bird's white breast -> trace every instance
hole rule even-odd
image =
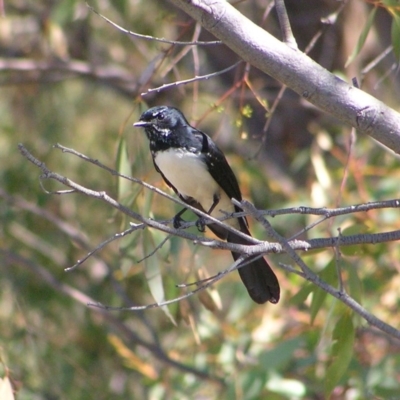
[[[221,210],[230,213],[234,212],[234,207],[231,201],[226,194],[219,186],[208,171],[207,166],[204,162],[199,154],[191,153],[180,149],[172,148],[164,151],[156,153],[154,161],[165,177],[177,190],[183,197],[191,197],[201,204],[204,210],[208,211],[211,207],[213,203],[215,194],[221,199],[212,214],[213,217],[220,218],[225,215]],[[229,220],[231,224],[236,225],[236,220]]]

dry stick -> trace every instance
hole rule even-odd
[[[315,284],[341,301],[366,320],[370,324],[390,335],[399,339],[400,339],[400,331],[371,314],[345,292],[336,289],[319,278],[303,261],[298,254],[294,251],[285,238],[281,236],[272,228],[270,224],[258,211],[253,205],[243,200],[240,204],[239,202],[240,207],[250,212],[264,227],[274,238],[280,242],[287,253],[301,269],[304,277],[309,281]]]
[[[366,74],[368,73],[374,68],[387,56],[392,53],[393,49],[393,45],[389,45],[384,51],[362,69],[360,74],[361,76],[361,83],[362,83],[364,79]],[[384,74],[378,79],[377,80],[373,87],[375,91],[385,79],[392,73],[396,71],[398,71],[398,63],[394,62]]]
[[[343,3],[339,8],[329,15],[327,17],[321,18],[321,23],[323,24],[322,28],[318,31],[310,41],[306,48],[305,47],[304,53],[307,54],[313,49],[316,44],[316,43],[328,27],[333,26],[336,22],[340,13],[342,12],[347,2],[343,2]]]
[[[290,214],[323,215],[323,218],[313,222],[289,238],[288,241],[292,240],[310,230],[325,221],[336,216],[356,213],[357,212],[366,212],[373,209],[392,208],[400,208],[400,200],[396,199],[376,202],[371,202],[355,205],[333,209],[321,208],[297,207],[279,210],[275,210],[261,211],[264,215],[268,215],[272,216]]]
[[[170,228],[153,220],[146,219],[129,209],[125,207],[110,197],[104,192],[97,192],[86,188],[77,184],[69,179],[51,171],[41,162],[31,155],[23,145],[19,144],[19,148],[21,152],[28,160],[41,169],[42,173],[42,178],[49,179],[54,179],[71,188],[75,191],[80,192],[92,197],[99,198],[108,203],[128,215],[150,226],[156,227],[160,230],[165,232],[178,234],[178,230]],[[105,306],[99,303],[95,303],[89,302],[88,305],[100,308],[114,310],[143,310],[149,308],[159,307],[165,305],[171,304],[194,294],[201,290],[204,290],[233,270],[238,268],[239,263],[241,266],[246,265],[245,259],[246,261],[247,256],[240,256],[230,268],[222,272],[216,276],[212,280],[193,291],[185,295],[165,302],[152,304],[147,306],[129,307],[113,307]],[[195,242],[199,242],[199,237],[181,232],[186,236],[191,236]],[[65,191],[60,192],[65,194]]]
[[[283,209],[259,211],[263,213],[263,215],[267,215],[273,217],[280,215],[291,214],[317,215],[321,215],[327,218],[331,218],[336,216],[349,214],[361,212],[366,212],[371,210],[387,208],[400,208],[400,199],[391,199],[393,200],[377,201],[362,203],[358,204],[339,208],[331,209],[325,207],[319,208],[308,207],[302,206]]]
[[[150,253],[146,255],[141,259],[137,260],[136,263],[140,263],[154,255],[158,250],[162,248],[167,241],[173,236],[171,235],[167,235],[160,243],[160,244],[155,247]]]
[[[110,243],[123,237],[139,229],[143,229],[147,226],[143,223],[139,224],[131,224],[131,228],[128,229],[122,232],[114,234],[113,236],[107,239],[101,243],[89,252],[88,252],[86,256],[81,259],[77,260],[77,261],[73,266],[65,268],[64,271],[69,272],[75,269],[82,264],[89,258],[95,254],[95,253],[103,248]]]
[[[186,80],[177,81],[159,86],[160,87],[152,88],[149,89],[145,92],[141,93],[141,96],[144,96],[155,91],[158,92],[169,88],[187,84],[203,80],[207,80],[216,76],[220,75],[229,71],[235,68],[244,61],[239,61],[234,64],[222,70],[208,74],[194,77]]]
[[[141,39],[153,41],[157,41],[163,43],[177,45],[191,45],[195,46],[200,45],[219,45],[223,43],[220,41],[187,41],[189,42],[182,41],[178,41],[170,40],[163,38],[157,38],[152,36],[140,34],[126,29],[120,26],[98,12],[92,7],[86,3],[87,7],[93,12],[99,16],[107,22],[122,32]]]

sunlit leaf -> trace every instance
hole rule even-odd
[[[8,377],[6,377],[2,379],[0,377],[0,399],[3,400],[14,400],[14,396],[12,387],[10,381]]]
[[[241,112],[242,116],[246,118],[251,118],[251,117],[253,113],[253,108],[248,104],[246,104],[243,108],[242,106]]]
[[[129,368],[134,369],[141,373],[143,375],[151,379],[158,379],[158,373],[155,367],[149,362],[147,362],[136,354],[115,334],[108,335],[108,339],[116,351],[123,360],[125,365]]]

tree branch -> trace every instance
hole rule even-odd
[[[334,116],[340,121],[350,125],[373,138],[400,154],[400,114],[372,96],[356,88],[329,72],[300,51],[296,51],[278,40],[243,15],[228,2],[221,0],[169,0],[175,5],[183,10],[224,43],[243,59],[284,84],[320,109]]]
[[[219,220],[193,207],[149,184],[138,179],[121,174],[99,162],[73,150],[57,144],[56,147],[77,156],[102,168],[115,175],[139,184],[156,193],[191,210],[198,215],[206,219],[206,225],[211,223],[220,225],[245,238],[255,245],[244,245],[231,243],[196,235],[185,231],[186,227],[195,225],[195,223],[188,223],[179,230],[169,226],[171,221],[159,221],[145,217],[126,207],[105,193],[86,188],[63,176],[49,170],[45,164],[35,158],[21,143],[19,147],[22,155],[39,168],[42,172],[41,179],[53,179],[72,189],[77,192],[102,200],[131,218],[150,227],[172,235],[186,239],[205,247],[232,251],[249,256],[254,256],[272,253],[276,254],[287,252],[280,242],[274,243],[258,240],[239,231],[222,222],[237,215],[229,215]],[[365,243],[381,243],[389,241],[395,241],[400,239],[400,230],[375,234],[363,234],[335,237],[304,240],[291,240],[287,242],[291,249],[297,251],[308,251],[315,249],[337,246],[340,240],[340,246],[344,246]],[[241,202],[231,199],[235,204],[247,211],[242,215],[249,215],[255,217],[266,213],[249,207],[250,203],[246,201]],[[359,210],[357,206],[338,209],[337,213],[333,210],[320,209],[320,214],[332,212],[332,216],[342,213]],[[360,204],[360,210],[372,209],[371,205],[376,203]],[[396,200],[387,202],[388,206],[398,207],[400,203]],[[296,210],[312,211],[317,214],[317,209],[309,209],[305,207],[300,207]],[[281,210],[274,210],[272,215],[279,215]],[[276,233],[273,229],[270,233],[273,237]],[[66,191],[59,191],[58,194],[62,194]]]
[[[24,146],[20,144],[19,149],[25,157],[42,171],[42,178],[53,179],[74,190],[102,200],[141,223],[119,235],[123,236],[133,230],[143,228],[143,224],[167,233],[185,238],[205,246],[238,252],[243,255],[227,269],[220,273],[196,289],[177,298],[160,303],[156,303],[144,306],[136,306],[123,308],[119,307],[116,309],[141,310],[166,305],[188,297],[199,291],[203,290],[219,280],[228,273],[238,268],[239,264],[243,265],[250,259],[271,252],[286,252],[301,269],[301,272],[293,269],[291,271],[312,282],[347,305],[371,324],[395,337],[400,338],[400,331],[382,321],[369,313],[359,304],[342,290],[338,290],[320,279],[303,261],[295,251],[300,249],[307,250],[328,246],[336,248],[345,245],[350,245],[369,242],[374,243],[400,239],[400,231],[389,232],[377,234],[345,236],[340,235],[334,238],[320,239],[314,239],[307,241],[289,241],[278,234],[264,217],[263,211],[258,210],[250,203],[246,201],[239,202],[232,198],[233,203],[246,211],[264,226],[266,230],[278,243],[258,242],[262,244],[250,245],[241,245],[224,242],[201,237],[188,233],[181,229],[175,229],[167,226],[165,222],[156,221],[142,216],[119,203],[104,192],[99,192],[88,189],[56,173],[50,171],[45,165],[30,154]],[[115,171],[103,165],[99,161],[90,159],[82,154],[78,153],[57,144],[57,147],[74,154],[107,170],[115,175],[122,176]],[[211,217],[207,214],[201,213],[214,223],[222,224],[222,222]],[[115,309],[98,303],[89,303],[93,306],[108,309]],[[153,189],[150,185],[131,177],[133,181]],[[101,247],[118,237],[118,235],[100,244]],[[170,196],[163,194],[166,198]],[[196,214],[200,212],[195,209]],[[155,188],[157,192],[162,192]]]
[[[400,339],[400,331],[370,313],[343,290],[338,290],[324,281],[308,267],[296,252],[292,248],[287,241],[287,240],[274,231],[269,223],[253,205],[246,201],[242,201],[240,204],[245,209],[249,211],[274,237],[274,239],[279,241],[286,252],[301,269],[302,271],[301,276],[318,286],[345,304],[364,319],[370,324],[392,336]],[[342,239],[342,235],[337,240],[341,245]],[[294,269],[292,272],[296,272]]]

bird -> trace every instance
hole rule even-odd
[[[242,201],[242,196],[237,179],[223,153],[207,134],[191,126],[181,111],[174,107],[162,105],[153,107],[142,113],[138,121],[133,124],[134,127],[143,128],[148,138],[150,150],[154,166],[165,182],[177,195],[185,203],[218,219],[242,210],[232,203],[232,199]],[[267,262],[263,257],[259,257],[238,268],[239,274],[252,300],[260,305],[267,302],[278,303],[280,296],[280,287],[276,276]],[[252,242],[218,224],[209,223],[208,227],[216,236],[230,243],[245,245],[252,244]],[[226,219],[224,223],[251,237],[246,217]],[[179,228],[183,221],[181,216],[187,209],[183,209],[173,219],[174,228]],[[196,224],[200,231],[204,231],[205,225],[204,219],[199,217]],[[241,255],[236,252],[232,252],[233,259],[237,260]]]

